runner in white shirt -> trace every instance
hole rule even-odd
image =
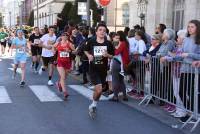
[[[44,70],[45,71],[48,67],[49,65],[49,77],[48,84],[49,86],[53,86],[52,78],[54,67],[54,62],[56,59],[52,50],[52,47],[56,41],[55,30],[56,29],[52,26],[50,26],[48,30],[50,32],[47,34],[43,35],[41,39],[40,38],[41,43],[40,46],[43,47],[42,50],[42,55],[43,65],[40,69],[39,72],[40,76]]]

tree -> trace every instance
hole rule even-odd
[[[34,11],[32,10],[29,17],[28,22],[29,27],[30,26],[34,26]]]
[[[97,4],[95,0],[90,0],[90,7],[93,11],[93,17],[94,25],[98,24],[96,23],[99,22],[101,20],[101,16],[98,12],[98,9]]]
[[[75,0],[75,2],[74,3],[70,2],[66,2],[61,13],[60,14],[62,18],[65,22],[68,22],[69,20],[72,21],[77,24],[81,22],[81,16],[78,15],[78,2],[86,2],[86,0]],[[90,0],[90,7],[93,11],[93,18],[94,24],[95,26],[97,22],[101,20],[101,17],[97,10],[98,9],[95,0]]]
[[[70,21],[69,20],[69,13],[71,9],[72,7],[73,9],[73,5],[72,2],[66,2],[61,12],[61,14],[60,14],[62,19],[66,22]]]
[[[81,17],[82,16],[78,15],[78,0],[75,0],[75,2],[72,8],[70,9],[69,14],[69,20],[73,21],[76,25],[77,24],[81,22]]]

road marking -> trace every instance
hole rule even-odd
[[[30,88],[37,97],[41,102],[47,102],[60,101],[64,101],[59,97],[52,91],[46,86],[40,85],[33,85],[28,87],[30,87]]]
[[[12,102],[4,86],[0,86],[0,103],[12,103]]]
[[[92,99],[93,97],[93,91],[88,88],[84,87],[86,86],[76,85],[68,85],[68,87],[72,88],[74,90],[85,97],[91,100],[94,100]],[[100,99],[100,100],[105,101],[103,100],[108,100],[113,96],[106,97],[102,95]]]

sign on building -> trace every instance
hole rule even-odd
[[[78,15],[87,15],[87,7],[86,2],[78,2]]]

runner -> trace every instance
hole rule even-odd
[[[42,52],[42,48],[38,46],[40,42],[40,39],[42,35],[40,35],[39,30],[39,28],[37,27],[34,28],[34,32],[29,38],[29,42],[31,46],[32,59],[34,67],[34,72],[37,73],[39,72],[37,71],[40,61],[41,54]]]
[[[42,53],[43,67],[42,65],[39,71],[40,76],[44,70],[45,71],[48,67],[49,64],[49,75],[48,84],[49,86],[53,86],[52,77],[54,68],[54,64],[55,58],[54,54],[52,50],[52,47],[56,41],[55,30],[56,29],[52,26],[50,26],[48,30],[50,32],[47,34],[43,35],[41,39],[40,40],[40,45],[38,46],[43,47],[42,49]]]
[[[89,40],[84,49],[87,56],[89,60],[90,65],[89,66],[89,73],[91,81],[95,86],[95,89],[93,95],[93,101],[91,105],[89,107],[89,114],[91,118],[95,118],[96,114],[96,111],[97,103],[101,97],[103,86],[106,82],[107,70],[108,58],[112,58],[112,56],[114,53],[114,49],[109,41],[107,41],[105,37],[107,28],[106,25],[100,23],[97,27],[96,30],[96,38]]]
[[[11,48],[14,37],[15,39],[15,34],[11,31],[10,30],[9,36],[7,42],[8,40],[8,52],[10,55],[11,57],[12,55],[12,49]]]
[[[58,89],[62,92],[63,90],[64,98],[65,99],[67,99],[68,95],[68,93],[66,89],[65,83],[65,79],[66,79],[69,72],[71,68],[71,63],[70,52],[75,51],[75,49],[73,45],[69,40],[69,35],[67,33],[63,33],[61,36],[61,41],[55,44],[54,47],[54,52],[58,51],[57,64],[57,69],[59,73],[60,79],[56,84]]]
[[[0,32],[0,36],[1,50],[1,55],[3,55],[4,57],[5,53],[6,43],[6,38],[8,35],[5,31],[5,29],[1,29]]]
[[[16,71],[18,67],[19,63],[20,64],[21,72],[22,70],[21,79],[20,85],[22,88],[25,84],[25,71],[27,56],[26,51],[27,47],[27,43],[26,40],[23,35],[23,31],[21,30],[17,30],[17,37],[14,39],[12,44],[12,48],[16,48],[16,52],[14,60],[14,72],[12,78],[14,79],[16,75]]]

